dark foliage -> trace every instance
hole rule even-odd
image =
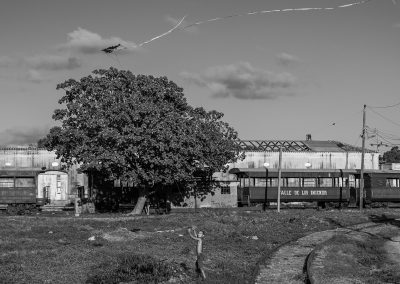
[[[387,163],[399,163],[400,161],[400,150],[398,146],[394,146],[396,147],[392,147],[390,151],[385,152],[383,155],[383,161]]]
[[[121,257],[116,267],[112,267],[109,263],[103,263],[93,270],[85,283],[96,284],[114,284],[123,282],[146,283],[159,283],[167,280],[172,277],[173,267],[169,264],[155,259],[150,256],[144,255],[126,255]]]
[[[192,193],[192,189],[198,182],[198,172],[204,172],[200,176],[224,169],[224,165],[237,159],[239,155],[235,142],[238,138],[235,130],[221,120],[223,114],[216,111],[206,111],[202,108],[193,108],[187,103],[182,89],[165,77],[156,77],[144,75],[135,75],[128,71],[120,71],[114,68],[106,70],[95,70],[92,74],[77,81],[72,79],[58,85],[57,89],[65,90],[65,94],[58,102],[66,107],[54,111],[53,119],[61,122],[61,126],[53,127],[42,144],[49,150],[54,150],[66,165],[79,164],[82,172],[94,173],[110,180],[118,179],[133,184],[133,187],[142,188],[141,196],[150,194],[158,188],[180,186],[181,194],[188,196]],[[201,196],[211,191],[212,187],[199,187],[197,194]]]

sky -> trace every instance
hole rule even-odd
[[[308,8],[330,8],[357,2],[353,0],[110,0],[1,0],[0,16],[0,145],[23,145],[35,142],[42,137],[56,124],[52,117],[54,109],[64,107],[57,102],[64,93],[56,90],[56,85],[71,78],[78,79],[91,74],[92,70],[113,67],[139,74],[166,76],[183,88],[189,104],[224,113],[224,120],[237,130],[242,140],[305,140],[307,134],[311,134],[313,140],[336,140],[355,145],[361,145],[363,106],[366,105],[367,146],[375,148],[378,143],[386,144],[378,150],[386,150],[400,142],[400,88],[400,4],[389,0],[373,0],[343,8],[262,13],[246,16],[246,12],[257,11]],[[109,54],[103,53],[101,49],[121,43],[125,48]],[[237,14],[243,15],[199,24],[183,29],[192,23]],[[138,47],[143,43],[174,28],[184,16],[184,21],[172,32]]]

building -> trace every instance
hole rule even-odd
[[[343,143],[335,141],[313,141],[310,136],[308,139],[303,141],[287,140],[243,140],[238,143],[239,150],[245,152],[245,159],[229,164],[229,169],[236,168],[264,168],[264,164],[267,163],[270,169],[277,169],[279,164],[279,152],[282,148],[282,158],[281,165],[282,169],[303,169],[307,168],[314,169],[360,169],[361,165],[362,149]],[[199,200],[196,201],[198,207],[235,207],[237,199],[237,188],[238,184],[236,176],[231,174],[219,172],[212,175],[217,182],[217,188],[214,195],[209,194],[203,201]],[[365,150],[364,161],[364,169],[379,170],[379,152],[369,150]],[[190,207],[196,205],[192,197],[187,203]]]
[[[336,141],[315,141],[308,139],[303,141],[281,140],[243,140],[238,143],[239,150],[245,152],[245,158],[228,165],[229,169],[236,168],[263,168],[265,163],[269,163],[269,169],[278,168],[279,162],[279,150],[282,149],[282,169],[299,169],[303,168],[322,169],[361,169],[361,149]],[[78,173],[77,168],[73,167],[67,171],[62,170],[60,161],[53,152],[42,149],[27,147],[16,147],[14,148],[0,148],[0,170],[15,169],[40,169],[44,172],[39,174],[37,189],[38,187],[37,197],[44,199],[51,204],[64,205],[70,203],[76,196],[89,197],[89,182],[86,175]],[[236,176],[227,172],[213,172],[213,178],[216,182],[214,194],[205,196],[203,200],[191,198],[184,200],[188,207],[237,207],[237,192],[238,182]],[[366,150],[364,160],[364,169],[379,169],[379,152]]]
[[[88,181],[87,176],[77,171],[76,165],[67,170],[63,170],[61,166],[61,161],[56,156],[55,152],[33,147],[13,147],[11,148],[0,148],[0,170],[4,173],[15,171],[31,170],[40,171],[38,176],[36,197],[44,203],[49,205],[60,206],[64,206],[70,203],[79,195],[88,196]],[[6,178],[6,176],[1,176],[0,178]]]

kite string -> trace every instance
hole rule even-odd
[[[131,47],[136,48],[141,47],[165,36],[177,30],[184,30],[189,28],[195,26],[203,24],[222,20],[235,17],[240,17],[250,15],[283,12],[291,12],[324,10],[325,11],[351,7],[352,6],[365,4],[374,0],[364,0],[333,7],[320,7],[298,8],[275,9],[271,10],[261,10],[244,13],[229,15],[196,22],[189,24],[180,28],[179,27],[183,22],[186,17],[186,15],[171,29],[164,33],[143,42],[137,45],[134,45]],[[390,0],[395,4],[396,4],[396,0]],[[122,47],[127,49],[127,47],[120,45]],[[112,52],[113,50],[109,51]]]
[[[163,37],[172,32],[180,26],[186,17],[185,15],[173,28],[166,32],[151,39],[143,42],[136,46],[139,47],[140,47],[153,41],[162,37]]]
[[[333,10],[337,9],[350,7],[356,5],[365,4],[365,3],[373,1],[374,0],[362,0],[364,1],[360,1],[342,5],[334,7],[320,7],[298,8],[277,9],[269,10],[263,10],[253,11],[245,13],[236,14],[220,17],[218,17],[211,19],[200,21],[187,25],[182,28],[183,30],[193,26],[216,21],[227,19],[227,18],[240,17],[248,15],[264,14],[268,13],[287,12],[305,11],[320,10]],[[394,1],[396,0],[391,0]]]

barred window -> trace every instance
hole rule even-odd
[[[303,178],[303,186],[306,187],[316,187],[316,178]]]
[[[12,178],[4,177],[0,177],[0,188],[13,188],[14,186],[14,179]]]
[[[230,194],[231,192],[230,191],[230,187],[228,186],[225,186],[221,187],[221,194]]]
[[[333,186],[332,179],[333,178],[319,178],[319,186],[322,187],[331,187]]]

